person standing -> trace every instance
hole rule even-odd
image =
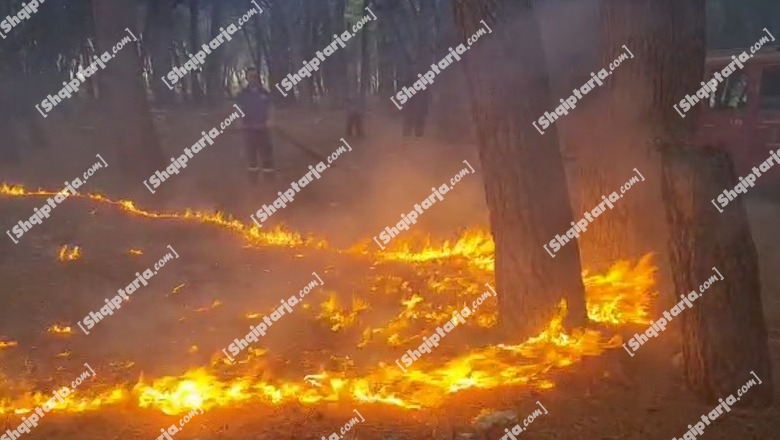
[[[355,136],[359,138],[363,138],[363,124],[364,102],[364,98],[361,92],[357,92],[348,99],[347,106],[347,114],[346,131],[348,137]]]
[[[262,170],[265,178],[271,178],[275,170],[273,158],[273,151],[270,133],[269,124],[271,113],[271,101],[267,90],[262,87],[257,69],[249,66],[246,70],[247,87],[242,90],[237,99],[237,104],[245,114],[243,121],[245,132],[246,154],[250,183],[256,186],[260,170],[260,162],[262,162]]]
[[[424,133],[430,98],[429,90],[426,89],[418,92],[403,109],[403,133],[404,137],[409,137],[413,135],[418,139],[423,137]]]

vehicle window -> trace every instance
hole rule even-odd
[[[764,69],[762,73],[761,89],[760,94],[760,108],[765,109],[780,109],[780,66],[772,66]]]
[[[717,109],[741,109],[746,107],[747,103],[747,86],[748,80],[746,72],[735,72],[725,79],[725,80],[711,96],[709,102],[710,108]]]

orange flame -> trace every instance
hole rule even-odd
[[[55,324],[51,326],[46,328],[46,332],[47,331],[54,334],[65,335],[69,335],[73,333],[73,332],[70,326],[62,326],[58,324]]]
[[[238,405],[259,401],[273,405],[295,401],[307,404],[337,401],[373,402],[413,409],[438,405],[451,394],[467,389],[487,389],[510,385],[523,385],[542,390],[555,387],[548,372],[576,365],[584,356],[597,356],[605,350],[621,346],[620,337],[592,329],[564,330],[563,323],[567,312],[565,303],[561,303],[557,314],[536,336],[516,345],[489,345],[445,358],[432,354],[416,360],[406,373],[391,361],[392,353],[367,372],[345,371],[351,360],[341,361],[342,367],[324,368],[302,378],[260,377],[257,373],[265,364],[265,349],[250,347],[241,361],[231,365],[218,353],[210,364],[181,373],[100,391],[83,390],[55,410],[78,412],[132,399],[142,408],[155,408],[167,414],[182,414],[198,406],[205,409]],[[455,310],[467,305],[482,291],[484,282],[494,282],[495,247],[489,232],[483,228],[470,228],[455,240],[436,243],[428,237],[396,240],[391,248],[381,251],[364,242],[346,250],[333,249],[325,240],[300,235],[280,227],[267,231],[220,214],[187,210],[179,213],[158,213],[136,208],[132,201],[115,201],[97,193],[77,196],[116,207],[130,214],[144,218],[195,222],[218,227],[239,235],[250,246],[278,246],[293,249],[326,250],[368,258],[379,263],[404,263],[424,281],[414,286],[397,275],[377,275],[369,280],[368,294],[354,296],[347,305],[342,305],[343,297],[330,292],[316,313],[310,304],[304,303],[301,308],[311,321],[325,322],[332,332],[344,332],[356,327],[361,337],[357,345],[364,349],[373,344],[382,344],[384,349],[401,346],[401,350],[419,345],[421,335],[430,335],[433,329],[452,317]],[[647,255],[637,262],[618,261],[604,273],[583,272],[588,314],[592,321],[615,325],[647,323],[650,303],[655,294],[653,256]],[[489,298],[465,325],[475,331],[496,325],[498,314],[496,301]],[[39,404],[46,394],[0,399],[0,412],[27,411]],[[1,185],[0,194],[13,197],[50,196],[56,192]],[[395,306],[396,315],[391,308],[377,306],[382,301]],[[219,307],[219,300],[215,300],[210,308]]]
[[[71,249],[68,245],[63,245],[60,249],[58,255],[58,260],[62,262],[74,261],[81,258],[81,250],[79,246],[75,246]]]

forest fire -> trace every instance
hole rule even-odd
[[[158,213],[137,208],[132,201],[116,201],[99,194],[83,194],[78,197],[109,205],[140,218],[191,221],[215,226],[241,236],[249,247],[274,246],[296,250],[306,248],[362,257],[390,271],[377,273],[367,280],[367,291],[382,295],[354,297],[347,306],[341,305],[337,296],[328,294],[325,300],[303,305],[307,319],[325,321],[335,336],[358,325],[366,325],[356,346],[382,360],[346,374],[343,368],[325,367],[327,359],[319,359],[319,370],[296,379],[269,374],[267,349],[253,348],[236,364],[230,364],[217,353],[208,365],[193,368],[178,375],[154,378],[143,377],[135,383],[103,383],[103,387],[87,387],[71,394],[55,407],[54,411],[83,412],[122,402],[135,402],[139,408],[152,408],[168,414],[180,414],[196,407],[206,409],[261,403],[276,405],[291,402],[310,404],[341,401],[368,402],[413,409],[441,405],[449,395],[468,389],[488,389],[516,385],[545,390],[555,386],[548,373],[577,364],[584,356],[597,356],[605,350],[620,347],[620,337],[605,330],[582,329],[566,332],[561,324],[567,312],[565,303],[561,303],[558,315],[536,336],[516,345],[489,345],[463,350],[448,357],[430,357],[415,363],[415,367],[404,375],[393,363],[389,351],[427,334],[440,323],[451,318],[456,307],[476,296],[486,282],[493,282],[494,246],[488,230],[478,228],[465,231],[457,240],[438,243],[428,238],[402,240],[385,251],[369,251],[367,245],[361,244],[345,250],[337,249],[322,239],[302,236],[279,227],[273,230],[263,230],[217,213],[207,213],[187,210],[179,213]],[[649,323],[648,310],[654,294],[654,268],[649,255],[636,262],[618,261],[603,273],[583,272],[589,318],[608,326]],[[0,400],[0,413],[24,414],[50,398],[48,393],[18,393]],[[486,302],[477,319],[468,325],[475,333],[494,326],[497,321],[496,302]],[[0,189],[0,196],[21,197],[49,196],[55,192],[3,185]],[[369,322],[366,311],[376,308],[378,301],[387,301],[399,310],[397,316]],[[425,286],[412,288],[391,270],[397,265],[403,265],[419,275]],[[259,317],[259,310],[244,310],[242,317]],[[217,307],[222,303],[216,300],[210,308]]]
[[[706,430],[715,438],[776,439],[780,340],[780,239],[775,228],[780,214],[780,106],[780,0],[673,2],[519,2],[515,0],[342,0],[299,2],[264,0],[83,0],[69,2],[8,0],[4,8],[0,77],[0,204],[5,227],[0,250],[0,410],[3,440],[130,438],[166,440],[320,439],[337,440],[521,440],[518,434],[548,440],[605,439],[653,440],[695,436],[721,413],[711,400],[726,396],[721,409],[737,411]]]

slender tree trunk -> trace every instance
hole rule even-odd
[[[566,324],[570,326],[582,325],[587,321],[577,241],[571,241],[552,258],[542,247],[557,235],[571,228],[572,216],[566,182],[554,125],[542,136],[532,125],[551,105],[550,92],[538,26],[529,0],[455,0],[455,16],[463,42],[483,26],[480,20],[487,22],[494,32],[483,36],[461,62],[465,64],[478,136],[478,144],[492,231],[496,245],[496,281],[499,298],[500,319],[517,340],[536,334],[547,326],[562,300],[566,301],[568,309]]]
[[[390,20],[379,20],[377,24],[377,55],[378,95],[384,99],[388,98],[393,95],[395,88],[395,81],[397,74],[395,66],[397,65],[395,54],[397,50],[393,41],[394,35],[391,28]]]
[[[359,88],[359,94],[364,100],[367,95],[371,93],[371,65],[370,58],[369,35],[369,29],[372,25],[368,24],[360,31],[362,32],[360,40],[361,41],[360,52]],[[363,0],[363,11],[367,13],[366,8],[370,7],[371,0]]]
[[[190,50],[193,54],[202,49],[201,48],[199,27],[200,21],[200,0],[190,0],[189,5],[189,26],[190,36],[189,41]],[[203,98],[203,93],[201,73],[197,71],[191,72],[192,78],[192,97],[195,102],[202,102]]]
[[[758,261],[741,198],[731,202],[721,214],[710,201],[726,188],[733,188],[736,183],[733,167],[724,154],[707,149],[695,151],[691,142],[700,105],[681,118],[672,106],[687,94],[692,94],[701,87],[705,54],[704,0],[633,0],[628,11],[638,37],[634,43],[636,59],[643,59],[653,86],[650,104],[647,108],[646,122],[655,129],[650,140],[662,156],[662,190],[669,227],[669,243],[675,302],[692,291],[701,295],[693,305],[680,313],[682,328],[686,378],[691,388],[705,399],[714,400],[730,395],[752,378],[751,371],[755,372],[764,383],[742,396],[739,404],[762,405],[771,402],[773,391],[767,332],[761,305]],[[702,293],[699,287],[714,274],[714,267],[725,277]]]
[[[286,3],[285,0],[274,0],[271,2],[270,19],[270,53],[268,58],[269,66],[269,88],[274,87],[275,84],[279,84],[291,71],[290,46],[290,40],[288,32],[287,23]],[[283,106],[288,106],[295,102],[294,88],[288,92],[288,96],[284,97],[277,93],[271,93],[277,103]]]
[[[388,19],[392,23],[390,27],[393,37],[393,44],[395,55],[395,69],[397,74],[398,88],[410,85],[412,82],[417,80],[417,73],[416,69],[419,61],[419,51],[416,49],[418,40],[414,37],[418,30],[417,27],[413,27],[409,23],[419,18],[413,10],[404,11],[404,2],[397,1],[395,6],[390,12]]]
[[[0,79],[0,111],[4,116],[0,118],[0,171],[3,171],[2,166],[7,163],[16,166],[19,162],[20,158],[19,143],[12,122],[12,118],[7,116],[12,114],[14,107],[18,104],[15,98],[13,79],[22,72],[14,72],[8,77]]]
[[[418,67],[427,70],[434,59],[436,38],[435,29],[435,16],[436,12],[434,0],[420,2],[421,3],[417,18],[417,46],[416,63]]]
[[[454,144],[468,142],[475,137],[472,124],[462,124],[463,120],[468,118],[469,105],[467,96],[463,92],[466,88],[465,79],[462,69],[449,70],[436,78],[436,101],[431,107],[431,124],[442,129],[437,131],[443,141]],[[456,32],[451,4],[451,0],[435,0],[435,54],[433,62],[437,62],[448,54],[448,48],[460,42]],[[426,65],[425,70],[431,68]]]
[[[323,67],[326,88],[331,102],[337,105],[343,105],[348,85],[348,51],[349,47],[346,48],[339,48]],[[334,0],[333,6],[332,17],[330,21],[331,26],[328,32],[327,45],[333,40],[332,35],[336,34],[341,35],[346,28],[345,21],[346,0]]]
[[[106,68],[98,74],[100,78],[101,103],[118,151],[119,167],[129,179],[145,178],[164,166],[165,162],[152,120],[141,76],[141,65],[137,44],[133,42],[125,45],[114,57],[106,63]],[[98,54],[107,51],[110,55],[114,46],[128,35],[126,28],[135,29],[134,17],[136,17],[134,1],[129,0],[92,0]],[[137,28],[133,33],[138,36]]]
[[[310,59],[313,52],[311,49],[312,27],[312,18],[310,12],[310,3],[305,0],[298,0],[298,8],[300,19],[290,23],[288,28],[293,29],[291,41],[293,57],[293,65],[298,67],[294,70],[297,70],[304,65],[304,61]],[[303,77],[298,84],[299,98],[304,105],[310,105],[313,100],[313,76]]]
[[[254,41],[250,48],[253,51],[252,58],[256,68],[262,75],[263,69],[264,59],[267,55],[266,54],[267,41],[265,31],[265,27],[261,25],[261,19],[262,15],[260,16],[255,15],[252,19],[251,26],[251,32],[247,28],[247,32],[254,35]],[[248,44],[250,39],[247,37]]]
[[[156,103],[164,107],[168,107],[174,103],[174,91],[168,88],[161,79],[172,69],[172,62],[175,58],[175,46],[173,28],[173,0],[150,0],[148,4],[147,23],[147,28],[145,32],[144,44],[148,46],[148,52],[151,59],[153,75],[151,83]]]
[[[225,93],[223,72],[224,54],[224,45],[220,45],[217,49],[213,50],[207,59],[206,66],[206,73],[207,95],[209,104],[213,106],[223,99]],[[224,18],[223,7],[224,5],[222,1],[216,0],[211,2],[210,33],[211,36],[210,41],[220,33],[220,27]]]
[[[89,98],[88,108],[92,108],[98,95],[97,92],[97,82],[93,76],[89,78],[87,78],[82,88],[85,89]],[[89,64],[94,52],[92,46],[84,43],[78,56],[78,61],[81,66],[85,66]]]

